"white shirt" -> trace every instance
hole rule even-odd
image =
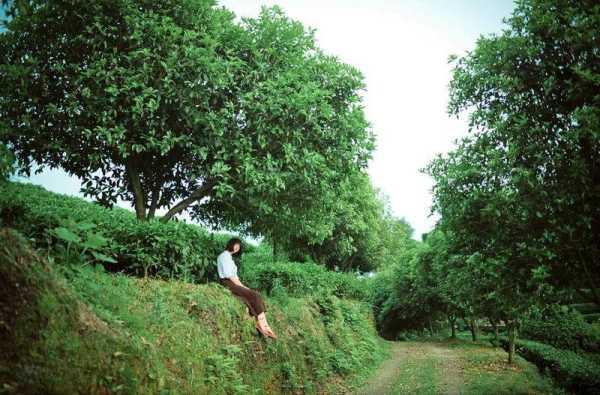
[[[237,276],[237,267],[235,264],[231,254],[228,250],[224,250],[217,258],[217,264],[218,274],[220,278],[227,278]]]

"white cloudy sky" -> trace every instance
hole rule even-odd
[[[502,31],[502,17],[509,16],[513,8],[512,0],[363,0],[359,1],[339,0],[286,0],[272,1],[220,0],[220,4],[242,16],[256,16],[263,5],[280,5],[289,16],[315,29],[319,46],[327,52],[358,68],[365,75],[367,90],[364,95],[367,116],[377,137],[377,148],[369,165],[369,172],[375,186],[380,187],[389,197],[395,214],[408,220],[415,229],[415,239],[433,227],[435,219],[429,216],[431,201],[431,179],[419,172],[436,153],[451,150],[453,140],[466,133],[466,122],[447,116],[447,85],[451,76],[447,59],[450,54],[462,54],[474,48],[478,36]],[[43,186],[50,190],[79,196],[80,181],[58,170],[49,170],[30,177],[29,181]]]

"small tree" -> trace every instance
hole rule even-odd
[[[326,223],[331,225],[326,237],[322,240],[315,240],[310,233],[299,231],[296,224],[291,228],[286,224],[277,229],[289,229],[289,232],[278,232],[280,246],[287,251],[291,257],[297,257],[308,256],[314,260],[327,266],[332,269],[337,268],[344,271],[355,270],[367,271],[372,270],[381,264],[385,258],[384,254],[383,237],[388,230],[385,226],[384,219],[384,206],[366,173],[360,172],[341,180],[337,196],[329,196],[323,206],[327,208],[320,215],[331,217]]]
[[[527,222],[523,221],[527,214],[528,206],[517,198],[519,191],[508,182],[510,171],[506,163],[498,160],[501,152],[488,144],[484,136],[475,140],[467,139],[445,157],[439,157],[428,165],[428,172],[435,179],[434,194],[434,207],[441,215],[439,226],[441,230],[451,235],[449,249],[455,257],[452,271],[462,279],[458,284],[464,299],[470,301],[469,318],[488,315],[495,305],[493,316],[500,316],[506,321],[509,332],[510,344],[509,363],[513,361],[515,335],[513,331],[523,313],[533,305],[538,304],[547,288],[548,267],[540,253],[540,245],[533,239]]]

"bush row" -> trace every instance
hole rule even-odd
[[[102,262],[107,270],[139,276],[145,275],[163,278],[179,279],[190,282],[217,281],[216,257],[224,248],[227,241],[233,235],[225,234],[211,234],[200,226],[172,220],[163,224],[157,219],[138,221],[133,212],[116,206],[108,209],[79,198],[50,192],[38,185],[10,182],[0,186],[0,224],[18,229],[35,243],[37,248],[46,248],[66,242],[47,230],[68,226],[70,222],[79,225],[94,225],[81,227],[100,234],[109,241],[105,245],[98,248],[97,252],[116,259],[115,263]],[[310,262],[303,263],[279,261],[273,263],[270,251],[265,247],[257,248],[245,241],[244,245],[245,253],[238,263],[243,281],[249,286],[263,290],[270,294],[283,290],[291,296],[320,295],[331,295],[367,301],[369,280],[359,278],[356,274],[332,272],[320,265]]]
[[[323,295],[330,294],[340,297],[361,300],[368,300],[370,279],[361,278],[355,274],[330,271],[318,264],[310,262],[289,262],[279,261],[273,262],[270,254],[262,251],[258,251],[243,256],[239,274],[243,279],[244,283],[253,288],[258,288],[265,291],[270,295],[283,290],[291,296]]]
[[[600,352],[600,329],[586,321],[582,314],[565,306],[554,305],[546,307],[542,310],[537,309],[533,309],[528,316],[523,321],[521,325],[520,332],[521,337],[542,342],[558,348],[577,351],[596,352]]]
[[[191,282],[199,282],[217,279],[215,258],[224,248],[226,242],[231,235],[223,234],[211,234],[199,226],[173,220],[163,224],[157,219],[138,221],[134,213],[121,207],[105,208],[80,198],[49,192],[40,186],[13,182],[0,184],[0,223],[4,226],[10,226],[19,230],[36,243],[36,247],[49,247],[61,241],[51,235],[48,230],[64,226],[71,221],[77,224],[93,224],[86,227],[108,239],[108,243],[99,249],[102,254],[115,258],[116,263],[103,263],[107,269],[140,276],[147,275],[165,278],[175,278]],[[244,243],[249,246],[251,251],[252,245]]]
[[[517,340],[515,346],[517,353],[527,360],[534,363],[541,371],[549,371],[559,385],[568,390],[578,394],[600,394],[600,364],[585,356],[572,351],[559,349],[546,344],[531,341]],[[504,349],[508,351],[508,340],[504,337],[499,340]]]

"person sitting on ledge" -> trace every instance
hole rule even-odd
[[[232,294],[242,299],[248,308],[250,315],[256,318],[256,329],[264,336],[276,339],[277,337],[269,326],[265,314],[266,308],[261,296],[258,292],[243,285],[237,275],[237,267],[233,259],[233,255],[240,255],[242,251],[242,243],[240,239],[236,238],[232,238],[227,242],[226,249],[217,256],[217,266],[220,283],[229,289]]]

